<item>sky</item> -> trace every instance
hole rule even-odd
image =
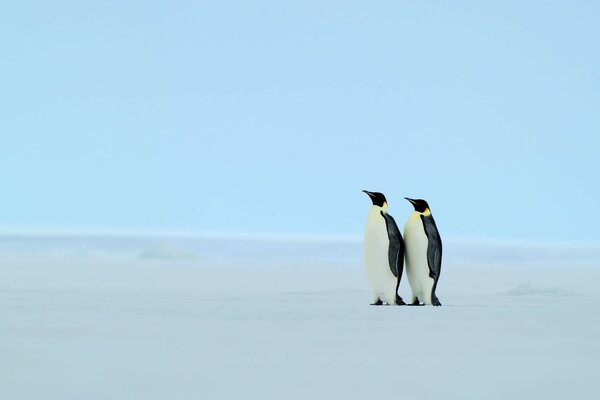
[[[0,180],[2,187],[0,229],[103,229],[361,236],[370,202],[361,190],[384,191],[400,227],[412,210],[404,196],[428,200],[443,237],[571,241],[600,241],[600,189],[598,183],[600,136],[600,3],[593,1],[312,1],[82,1],[19,1],[0,4]]]

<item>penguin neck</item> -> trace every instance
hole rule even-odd
[[[369,213],[369,219],[377,219],[381,217],[381,213],[383,212],[383,213],[387,214],[388,209],[387,202],[381,207],[381,206],[374,205],[370,208]]]
[[[429,209],[428,208],[423,212],[413,211],[413,212],[409,218],[410,219],[418,219],[422,216],[426,217],[431,216],[431,213]]]
[[[385,201],[382,207],[379,207],[381,211],[382,211],[387,214],[388,212],[388,203],[386,202]]]

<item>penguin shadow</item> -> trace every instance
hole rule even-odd
[[[436,307],[442,306],[441,302],[435,294],[432,294],[432,304],[428,304],[419,300],[419,299],[416,295],[413,301],[412,298],[414,297],[410,296],[412,301],[406,303],[401,296],[397,292],[395,302],[396,303],[391,303],[386,300],[386,301],[381,300],[381,296],[377,297],[377,301],[369,304],[373,306],[392,305],[397,306],[420,307],[424,306],[429,305]]]
[[[417,300],[411,303],[407,303],[403,301],[403,299],[399,296],[397,296],[396,302],[395,304],[391,304],[383,301],[379,299],[378,301],[370,304],[372,306],[397,306],[418,307],[422,307],[428,305],[424,303]],[[436,297],[436,302],[431,306],[437,307],[442,306],[441,302]]]

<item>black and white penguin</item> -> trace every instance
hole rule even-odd
[[[383,193],[364,191],[371,199],[373,204],[369,211],[365,232],[364,251],[364,258],[367,278],[373,293],[373,305],[389,304],[406,305],[397,293],[403,271],[404,259],[404,241],[395,221],[387,211],[389,206]]]
[[[409,217],[404,228],[406,267],[407,275],[412,292],[411,304],[416,305],[422,304],[442,306],[435,293],[440,274],[442,255],[442,242],[434,219],[432,215],[428,204],[425,200],[405,198],[414,206],[414,211]]]

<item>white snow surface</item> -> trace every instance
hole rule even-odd
[[[327,238],[287,238],[165,235],[53,234],[0,234],[0,399],[265,399],[534,399],[597,398],[600,373],[600,246],[593,244],[578,245],[447,240],[438,292],[443,307],[368,306],[371,298],[362,263],[362,243],[358,240]],[[404,299],[411,297],[405,276],[399,292]]]

